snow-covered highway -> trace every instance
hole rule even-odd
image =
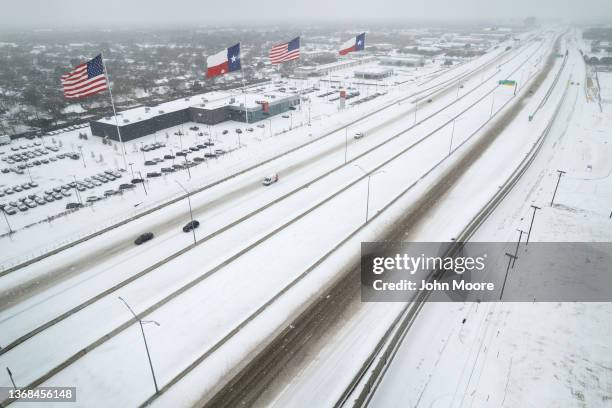
[[[517,72],[527,64],[543,61],[550,50],[553,36],[547,35],[545,46],[538,42],[527,42],[516,54],[520,56],[471,79],[462,81],[466,91],[458,100],[451,90],[418,107],[418,118],[432,117],[414,124],[411,105],[399,105],[379,118],[382,128],[373,120],[368,122],[367,138],[352,142],[348,151],[349,164],[344,166],[345,132],[337,132],[323,145],[315,145],[299,153],[300,161],[287,157],[245,177],[236,178],[192,197],[196,214],[203,224],[197,235],[201,238],[212,234],[204,243],[148,272],[146,278],[136,280],[38,334],[1,357],[24,383],[34,382],[48,371],[55,375],[44,384],[76,383],[85,395],[95,395],[87,390],[100,386],[112,387],[115,392],[111,397],[137,406],[152,394],[142,355],[135,351],[135,327],[116,296],[127,298],[139,313],[160,323],[161,327],[152,327],[151,346],[160,384],[167,385],[199,356],[209,355],[225,346],[224,342],[260,315],[261,307],[268,307],[286,291],[287,284],[300,278],[307,282],[305,265],[314,265],[326,252],[363,225],[365,206],[365,189],[368,176],[382,170],[371,181],[370,217],[409,186],[414,185],[437,163],[448,158],[450,126],[457,117],[453,146],[459,146],[513,96],[512,89],[497,86],[497,81]],[[155,246],[132,249],[130,242],[123,240],[111,247],[116,251],[129,250],[105,259],[104,253],[76,265],[79,274],[2,311],[3,345],[99,292],[101,287],[109,287],[143,268],[143,258],[148,251],[154,252],[150,264],[188,245],[190,237],[171,230],[177,218],[187,221],[183,202],[174,209],[174,216],[160,213]],[[262,177],[275,169],[282,179],[270,189],[259,187]],[[246,222],[240,222],[221,232],[216,232],[245,213],[263,207]],[[92,377],[83,374],[104,366],[110,372]],[[69,360],[74,353],[89,346],[86,354]],[[234,364],[241,360],[238,354],[226,351],[225,356],[232,355]],[[33,353],[44,344],[47,354]],[[316,285],[306,286],[306,292],[316,292]],[[142,229],[140,225],[129,223],[126,228]],[[295,297],[293,306],[298,307],[301,297]],[[265,205],[287,195],[271,207]],[[276,314],[276,327],[284,316]],[[163,355],[154,351],[164,349]]]

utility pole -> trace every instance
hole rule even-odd
[[[143,324],[149,323],[153,323],[157,326],[161,325],[157,322],[152,320],[148,321],[144,321],[139,318],[138,317],[126,301],[122,297],[118,297],[119,300],[122,301],[134,317],[135,320],[139,323],[143,339],[148,360],[153,380],[155,389],[155,394],[159,394],[159,391],[151,358],[143,326]]]
[[[557,170],[558,174],[558,178],[551,201],[551,208],[553,205],[554,201],[561,178],[566,172],[561,170]]]
[[[501,301],[502,299],[505,288],[509,272],[510,266],[514,259],[517,257],[511,254],[507,253],[506,254],[509,258],[509,260],[502,287],[499,300],[500,299]]]
[[[491,104],[490,117],[492,117],[493,113],[494,106],[495,90],[496,89],[498,88],[495,88],[492,94],[492,100]]]
[[[517,244],[515,250],[515,255],[514,253],[515,258],[513,260],[512,264],[512,268],[514,268],[515,261],[518,256],[518,251],[524,230],[518,229],[516,230],[519,231],[520,235],[519,234],[519,239],[517,242]]]
[[[193,218],[192,207],[190,201],[190,194],[187,190],[179,181],[175,180],[175,181],[183,190],[186,194],[186,195],[188,201],[190,218],[191,222],[191,229],[193,234],[193,238],[194,246],[196,243],[196,239],[194,222]]]
[[[527,236],[526,242],[526,246],[527,246],[529,242],[532,229],[535,217],[536,211],[541,209],[541,208],[534,205],[531,205],[532,209],[533,207],[533,212],[531,221]]]

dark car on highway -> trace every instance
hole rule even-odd
[[[193,220],[186,224],[183,228],[183,232],[187,232],[186,233],[191,231],[194,229],[198,228],[200,224],[199,221],[195,220]]]
[[[154,238],[154,234],[150,232],[148,232],[140,235],[134,242],[136,245],[140,245]]]

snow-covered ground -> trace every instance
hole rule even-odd
[[[408,334],[370,404],[376,407],[434,406],[604,406],[610,402],[609,372],[611,352],[605,341],[611,333],[609,304],[550,303],[536,304],[485,303],[479,304],[430,303],[425,305]],[[542,204],[543,210],[536,220],[532,241],[610,241],[610,233],[607,204],[612,186],[609,179],[610,153],[603,131],[612,126],[610,113],[598,114],[597,104],[586,104],[582,87],[574,86],[569,88],[557,120],[536,160],[518,184],[479,231],[474,240],[512,242],[518,238],[517,228],[527,228],[531,213],[530,203]],[[460,180],[407,238],[416,241],[451,239],[462,228],[469,214],[473,215],[515,167],[507,160],[520,161],[545,126],[560,99],[570,75],[581,78],[584,74],[578,51],[572,47],[568,69],[545,107],[531,123],[525,120],[544,93],[537,93],[481,159]],[[372,350],[372,332],[383,334],[391,317],[397,315],[399,304],[364,304],[334,333],[326,337],[321,349],[309,350],[307,363],[288,369],[267,393],[263,394],[257,406],[302,406],[303,400],[326,406],[333,405],[354,374],[355,370]],[[561,164],[568,172],[568,183],[560,185],[555,207],[548,206],[556,180],[556,170]],[[353,341],[365,332],[369,333],[362,344]],[[553,79],[549,78],[542,87],[544,92]],[[486,183],[479,175],[488,175]],[[584,190],[592,194],[586,199]]]
[[[305,302],[330,283],[350,258],[357,256],[360,241],[372,240],[410,206],[446,168],[459,159],[462,150],[473,142],[467,138],[514,96],[511,88],[497,87],[497,80],[520,74],[531,79],[549,51],[552,36],[547,36],[544,44],[530,42],[468,81],[419,105],[417,126],[407,131],[414,123],[412,103],[393,104],[387,111],[348,131],[332,132],[326,143],[314,144],[274,163],[282,179],[270,188],[261,187],[261,179],[275,167],[264,167],[211,188],[191,198],[202,225],[197,234],[201,238],[210,234],[205,243],[153,269],[144,279],[137,279],[4,354],[0,359],[22,383],[29,383],[82,348],[118,327],[118,333],[44,383],[51,384],[76,384],[79,389],[79,405],[137,405],[154,393],[137,329],[117,296],[125,297],[136,311],[161,324],[146,326],[159,384],[163,387],[199,356],[204,356],[203,362],[155,402],[161,406],[191,404],[213,389],[304,306]],[[0,311],[1,336],[0,343],[4,345],[93,295],[129,277],[187,245],[192,237],[176,230],[188,219],[184,201],[158,211],[150,218],[135,220],[119,231],[112,231],[97,241],[93,240],[54,257],[50,264],[43,261],[1,278],[5,299],[14,300]],[[219,169],[219,175],[264,156],[266,136],[256,143],[244,131],[246,147],[224,158],[227,166]],[[132,237],[149,228],[146,223],[156,219],[175,228],[163,228],[154,241],[140,248],[131,247]],[[250,211],[301,186],[305,187],[277,204],[264,209],[248,220],[216,235],[216,231]],[[180,191],[171,178],[151,181],[149,190],[173,191],[155,198],[159,202]],[[366,138],[352,141],[345,154],[353,162],[316,181],[312,179],[344,163],[346,137],[357,131],[366,131]],[[363,229],[367,173],[383,170],[372,178],[368,216],[377,220]],[[354,109],[333,114],[340,125],[369,111],[366,103]],[[534,129],[508,142],[517,159],[534,134]],[[418,83],[387,93],[390,103],[419,89]],[[410,184],[415,186],[398,204],[379,212]],[[511,165],[495,160],[500,170],[494,174],[501,179]],[[358,156],[395,134],[399,136],[366,155]],[[440,168],[425,179],[422,175],[443,159]],[[348,241],[326,259],[326,252],[349,237]],[[114,209],[100,210],[109,200],[93,208],[108,217]],[[326,260],[311,271],[308,266],[323,256]],[[329,129],[330,120],[322,120],[321,133]],[[529,125],[537,129],[543,123],[539,118]],[[90,207],[70,216],[74,217],[92,211]],[[268,150],[277,153],[278,138]],[[496,57],[493,52],[475,65]],[[470,212],[484,195],[475,197]],[[97,389],[113,390],[102,397]],[[292,281],[297,283],[286,292],[285,288]],[[52,285],[38,286],[50,278]],[[203,164],[191,171],[205,171]],[[260,307],[266,313],[254,314]],[[311,137],[301,133],[302,141]],[[200,183],[211,182],[203,176]],[[458,69],[470,69],[469,63]],[[288,141],[284,148],[295,145]]]
[[[308,89],[318,84],[321,90],[310,94],[310,102],[303,103],[298,110],[291,112],[287,119],[280,115],[258,123],[264,127],[236,122],[227,122],[213,126],[200,126],[200,131],[208,131],[215,144],[214,149],[220,148],[232,152],[217,159],[209,160],[190,170],[191,178],[186,171],[168,174],[156,179],[147,179],[147,193],[140,187],[122,194],[104,199],[85,209],[61,217],[49,222],[48,218],[64,211],[67,202],[77,200],[73,191],[71,197],[49,203],[9,217],[9,224],[17,233],[0,237],[0,244],[3,248],[0,258],[3,267],[7,268],[133,216],[161,204],[182,193],[175,181],[179,181],[189,190],[203,186],[330,132],[356,120],[371,112],[424,88],[430,88],[448,79],[469,71],[500,54],[500,50],[452,69],[439,71],[436,65],[400,73],[377,84],[371,85],[351,79],[352,70],[337,71],[330,76],[334,80],[355,88],[365,95],[378,91],[387,93],[367,102],[338,111],[338,102],[328,102],[332,96],[321,98],[315,96],[325,94],[328,83],[318,83],[312,80],[290,80],[286,85],[299,89]],[[104,145],[99,138],[90,136],[87,140],[77,138],[79,133],[90,133],[81,129],[43,138],[42,143],[57,146],[61,143],[60,154],[68,151],[83,152],[83,160],[60,159],[45,165],[32,167],[22,177],[13,173],[3,174],[0,190],[32,179],[40,185],[34,189],[1,197],[2,201],[8,203],[25,194],[39,194],[43,191],[73,181],[75,177],[80,180],[105,170],[121,168],[123,161],[117,145]],[[126,143],[127,161],[133,164],[122,179],[82,192],[83,199],[90,195],[103,196],[104,191],[117,188],[119,184],[127,182],[132,176],[180,163],[180,159],[167,160],[155,166],[145,166],[144,162],[205,141],[206,137],[196,136],[200,132],[188,130],[196,124],[189,123]],[[166,148],[144,153],[139,151],[139,147],[156,141],[166,143]],[[377,116],[383,119],[398,113],[390,111]],[[0,147],[0,153],[11,154],[10,146]],[[421,78],[426,78],[427,84],[419,88]],[[362,128],[350,128],[351,136]],[[237,128],[241,129],[239,150]],[[203,156],[203,152],[197,152],[192,156]],[[244,131],[248,127],[253,127],[253,132]],[[396,79],[401,79],[400,84],[394,86]],[[175,135],[179,129],[184,136]],[[336,81],[330,86],[339,86]]]

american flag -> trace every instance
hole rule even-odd
[[[70,99],[86,97],[106,90],[108,87],[101,55],[99,55],[91,60],[76,67],[70,72],[62,75],[61,80],[63,87],[65,97]]]
[[[286,43],[279,44],[272,47],[269,53],[269,59],[272,64],[277,64],[293,60],[299,59],[300,55],[300,37],[297,37]]]

